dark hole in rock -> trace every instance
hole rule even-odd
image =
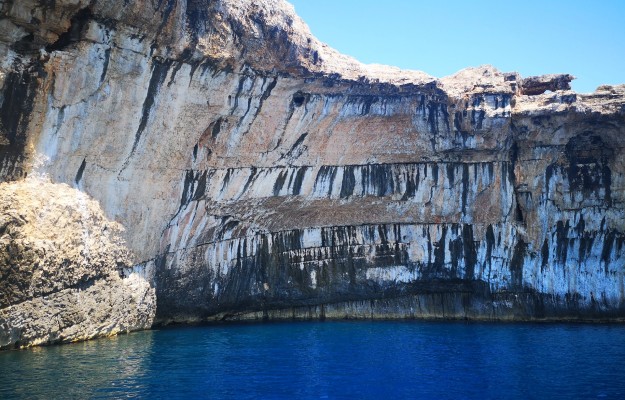
[[[47,52],[63,50],[70,45],[80,40],[81,36],[89,21],[93,17],[90,8],[84,8],[79,11],[71,18],[70,22],[71,24],[68,30],[60,35],[56,42],[49,44],[46,48]]]
[[[293,102],[296,107],[299,107],[303,105],[306,100],[306,97],[303,93],[299,92],[298,92],[293,95]]]

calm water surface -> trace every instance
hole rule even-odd
[[[18,351],[0,352],[0,399],[67,398],[229,398],[233,399],[270,398],[318,399],[323,398],[411,398],[436,399],[445,398],[504,399],[591,398],[625,399],[625,325],[439,323],[410,321],[406,322],[328,322],[221,325],[164,329],[75,344]]]

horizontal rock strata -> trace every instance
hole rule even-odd
[[[67,184],[96,200],[107,219],[123,225],[126,247],[135,257],[130,264],[145,269],[147,282],[154,280],[157,302],[156,323],[234,318],[425,317],[529,320],[534,319],[621,319],[625,317],[624,182],[625,86],[603,86],[590,95],[570,91],[570,74],[524,78],[489,67],[470,68],[439,80],[424,73],[376,65],[365,66],[332,50],[314,38],[289,4],[281,0],[124,2],[112,0],[50,2],[27,0],[2,3],[0,86],[0,170],[4,181],[19,181],[33,174],[44,175],[56,184]]]

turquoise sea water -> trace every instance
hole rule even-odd
[[[452,322],[391,321],[346,322],[318,322],[235,324],[169,328],[68,345],[0,352],[0,398],[46,399],[51,398],[229,398],[233,399],[274,398],[313,399],[327,398],[494,399],[527,399],[576,398],[625,399],[625,325],[531,324],[495,324]]]

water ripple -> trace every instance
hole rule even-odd
[[[313,399],[326,398],[442,398],[508,399],[545,398],[625,398],[625,325],[439,323],[429,322],[374,322],[329,322],[220,325],[164,329],[75,344],[0,353],[0,399],[97,398],[230,398],[234,399],[283,398]]]

